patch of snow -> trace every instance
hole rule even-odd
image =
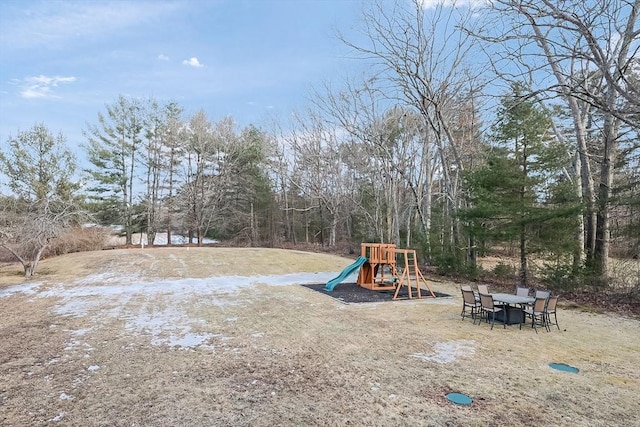
[[[214,345],[206,344],[212,339],[222,337],[222,335],[213,333],[197,333],[191,332],[189,327],[183,327],[182,330],[173,332],[166,336],[164,332],[168,329],[181,329],[177,327],[173,328],[167,325],[162,325],[158,324],[156,328],[150,331],[152,337],[151,341],[152,345],[166,345],[170,347],[178,347],[188,349],[192,349],[196,347],[201,347],[210,349],[214,349]],[[182,319],[185,324],[189,320]]]
[[[19,293],[27,295],[38,295],[38,289],[41,285],[41,283],[33,282],[29,282],[24,284],[9,286],[0,290],[0,298],[12,296],[13,295]]]
[[[100,366],[96,365],[92,365],[88,367],[87,370],[92,372],[96,371],[100,369]]]
[[[188,236],[176,235],[172,234],[171,238],[172,244],[186,244],[190,242]],[[168,242],[166,232],[156,234],[154,241],[154,245],[167,245]],[[204,238],[203,240],[203,244],[216,244],[220,242],[214,239]],[[142,240],[144,244],[147,244],[147,239],[146,235],[143,235]],[[197,244],[197,238],[193,237],[191,243]]]
[[[187,333],[182,336],[170,336],[166,342],[167,345],[171,347],[177,347],[188,348],[203,347],[213,349],[214,347],[210,345],[204,344],[212,338],[220,336],[220,334],[215,334],[207,333],[201,334],[191,333]]]
[[[198,333],[192,331],[192,325],[201,330],[206,321],[192,316],[187,310],[195,304],[217,306],[238,305],[244,302],[227,298],[243,289],[260,284],[271,286],[283,286],[297,284],[324,283],[336,276],[337,272],[307,273],[298,273],[268,276],[230,276],[149,281],[134,276],[111,272],[89,275],[71,283],[41,289],[41,283],[30,283],[6,288],[0,291],[0,297],[9,297],[18,293],[36,297],[58,298],[58,302],[53,309],[59,315],[78,317],[89,317],[93,325],[73,331],[65,350],[83,349],[89,351],[94,349],[84,341],[93,329],[104,322],[112,320],[124,320],[125,330],[141,335],[149,335],[152,344],[184,348],[206,347],[213,348],[208,342],[214,338],[221,340],[230,339],[214,332]],[[226,322],[236,322],[237,318],[227,318]],[[253,337],[262,337],[264,333],[256,332]]]
[[[60,412],[58,415],[48,421],[53,422],[57,422],[61,421],[64,417],[65,416],[65,412]]]
[[[62,400],[72,400],[75,398],[72,396],[65,394],[67,393],[63,393],[65,392],[61,393],[59,398]]]
[[[429,361],[441,364],[447,364],[455,361],[460,357],[475,354],[475,341],[471,340],[458,340],[456,341],[452,341],[440,343],[436,343],[433,347],[434,351],[433,353],[417,353],[410,355],[424,361]]]
[[[252,277],[253,282],[274,286],[290,285],[295,284],[304,284],[325,283],[336,277],[340,273],[332,272],[318,272],[314,273],[294,273],[282,275],[258,276]]]

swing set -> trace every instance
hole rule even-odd
[[[435,294],[418,267],[416,251],[411,249],[398,249],[395,244],[369,243],[361,243],[361,257],[367,259],[360,267],[357,281],[358,285],[367,289],[384,291],[395,290],[393,300],[414,298],[414,291],[416,298],[422,298],[422,291],[429,291],[427,296],[435,298]],[[407,289],[407,298],[399,296],[403,287]]]

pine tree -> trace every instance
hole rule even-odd
[[[35,275],[39,261],[54,240],[79,223],[84,214],[74,199],[75,194],[79,187],[72,179],[76,168],[76,159],[66,147],[66,141],[63,135],[54,136],[44,124],[36,124],[33,128],[18,133],[16,138],[9,137],[8,150],[0,153],[0,165],[8,178],[8,185],[14,195],[5,198],[1,206],[0,221],[0,248],[6,249],[23,265],[25,276]]]
[[[143,119],[138,101],[120,96],[117,101],[107,107],[106,116],[99,112],[98,119],[99,125],[90,126],[84,135],[88,138],[87,155],[93,167],[87,171],[94,180],[95,185],[91,190],[104,205],[106,209],[118,213],[118,221],[124,228],[126,235],[126,244],[131,245],[135,222],[134,186],[141,155],[140,153],[143,135]]]
[[[467,175],[473,207],[465,211],[463,215],[469,222],[470,232],[480,239],[518,243],[520,262],[519,277],[522,284],[526,286],[529,279],[528,257],[531,253],[559,248],[553,241],[565,241],[564,233],[570,241],[571,228],[567,225],[549,234],[549,225],[553,223],[559,226],[558,222],[569,221],[568,215],[576,210],[576,204],[564,199],[562,203],[554,203],[554,197],[562,199],[560,195],[566,186],[560,177],[565,160],[566,149],[552,136],[550,116],[527,96],[523,84],[512,85],[512,92],[502,98],[497,114],[498,120],[492,131],[492,141],[486,148],[486,164],[480,169]]]

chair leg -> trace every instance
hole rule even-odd
[[[488,314],[486,310],[482,309],[481,308],[480,318],[479,316],[478,325],[480,325],[481,324],[483,319],[486,319],[487,324],[488,322]]]
[[[554,325],[560,330],[557,319],[557,313],[555,312],[553,312],[554,316],[554,321],[553,325]],[[547,313],[547,322],[549,326],[549,330],[552,324],[550,320],[550,313]]]
[[[548,333],[549,331],[550,333],[550,320],[548,314],[547,316],[543,316],[544,325]]]

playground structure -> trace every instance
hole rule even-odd
[[[416,251],[411,249],[398,249],[395,244],[369,243],[361,243],[361,255],[354,263],[349,266],[336,278],[328,282],[325,288],[331,291],[349,275],[359,268],[357,284],[367,289],[378,291],[384,291],[395,290],[393,300],[404,299],[400,297],[401,290],[406,286],[408,299],[412,299],[415,293],[417,298],[422,298],[422,291],[427,290],[430,297],[436,298],[434,293],[418,267]],[[400,258],[402,263],[397,263]]]

